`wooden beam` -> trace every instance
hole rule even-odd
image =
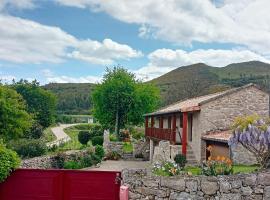
[[[186,156],[187,152],[187,129],[188,123],[187,125],[188,121],[188,114],[189,113],[185,112],[183,114],[183,122],[182,137],[182,154]]]
[[[146,116],[145,119],[145,128],[148,128],[148,122],[149,124],[148,120],[148,116]]]
[[[153,129],[154,126],[154,122],[155,124],[154,120],[154,116],[151,116],[151,126]]]
[[[175,144],[176,142],[176,114],[174,114],[173,117],[172,132],[173,130],[173,139],[172,143]]]

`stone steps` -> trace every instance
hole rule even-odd
[[[187,146],[187,165],[198,165],[198,163],[191,147],[189,146]]]

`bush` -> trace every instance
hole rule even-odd
[[[94,166],[95,165],[101,162],[102,160],[102,158],[99,158],[101,157],[95,154],[91,154],[91,157],[93,161]]]
[[[132,153],[133,151],[133,146],[131,142],[124,142],[123,145],[123,152],[126,153]]]
[[[53,157],[52,162],[52,167],[57,169],[61,169],[64,168],[65,158],[66,158],[66,154],[62,153],[57,153],[57,155]]]
[[[89,132],[90,128],[91,130],[94,125],[92,124],[77,124],[79,125],[75,125],[74,128],[80,130],[88,130]]]
[[[82,145],[86,145],[91,138],[91,136],[89,132],[87,131],[80,131],[78,135],[78,139],[79,141]]]
[[[95,154],[101,158],[102,159],[104,157],[105,153],[104,148],[102,146],[98,145],[95,147]]]
[[[119,137],[120,141],[129,142],[130,142],[130,134],[128,130],[121,130],[119,133]]]
[[[103,134],[104,130],[101,125],[97,124],[92,124],[91,129],[90,127],[90,131],[91,137],[100,136],[104,137],[103,136]]]
[[[112,152],[108,152],[106,156],[106,160],[119,160],[121,158],[120,154],[116,153],[118,152],[113,151]]]
[[[42,137],[43,133],[43,128],[39,123],[35,122],[31,128],[26,134],[26,137],[29,138],[34,139],[38,139]]]
[[[64,164],[64,169],[81,169],[82,168],[80,163],[75,161],[66,161]]]
[[[117,136],[115,134],[111,134],[109,135],[110,141],[115,142],[119,141],[118,140]]]
[[[132,133],[132,137],[137,140],[139,140],[143,138],[144,138],[145,134],[144,136],[144,132],[142,132],[136,131]]]
[[[91,167],[92,166],[94,162],[92,156],[92,154],[88,155],[87,155],[81,159],[81,164],[82,168]]]
[[[103,145],[103,136],[94,136],[91,141],[92,141],[92,145],[94,146],[99,145]]]
[[[175,163],[179,166],[177,167],[184,168],[187,162],[186,157],[186,156],[181,154],[177,154],[174,159]]]
[[[154,174],[161,176],[171,176],[178,175],[182,172],[181,171],[178,167],[176,163],[169,161],[164,161],[161,163],[155,163],[152,171],[153,171]]]
[[[9,146],[15,151],[23,158],[30,158],[40,156],[45,154],[47,150],[47,147],[44,141],[43,140],[35,139],[21,139],[10,143]]]
[[[6,148],[3,144],[0,143],[0,183],[4,181],[10,174],[10,173],[20,165],[20,160],[18,156],[15,152],[11,150]]]

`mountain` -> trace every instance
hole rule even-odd
[[[261,86],[266,91],[270,92],[270,64],[257,61],[251,61],[249,62],[235,63],[222,67],[217,67],[209,66],[203,63],[199,63],[180,67],[148,82],[155,84],[160,88],[162,100],[162,106],[167,105],[176,101],[207,94],[222,91],[234,87],[238,87],[250,83],[255,83]],[[52,83],[44,86],[47,90],[53,91],[58,98],[58,112],[68,114],[86,114],[90,112],[91,104],[89,96],[95,85],[96,84],[84,83]]]
[[[58,100],[57,103],[57,112],[60,114],[88,114],[90,113],[91,103],[90,98],[90,94],[93,89],[95,85],[96,84],[88,83],[51,83],[46,85],[43,87],[56,95]]]

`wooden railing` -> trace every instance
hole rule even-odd
[[[154,138],[160,140],[169,140],[167,141],[175,142],[175,133],[172,129],[156,128],[152,127],[148,127],[147,129],[146,127],[146,137]]]

